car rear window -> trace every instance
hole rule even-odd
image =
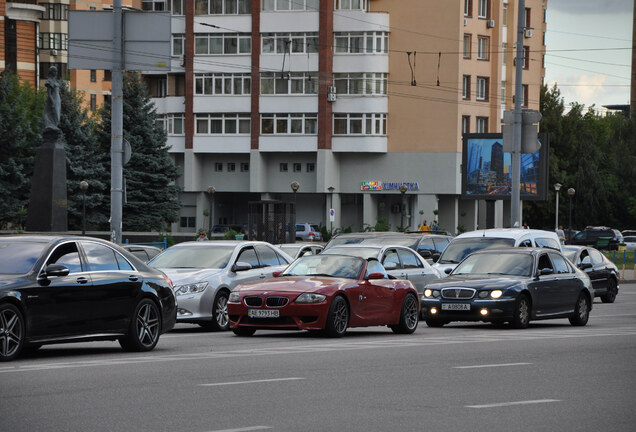
[[[468,255],[473,252],[483,249],[513,247],[514,245],[514,239],[508,238],[482,237],[475,237],[473,238],[455,238],[443,252],[438,262],[442,264],[451,264],[458,263]]]

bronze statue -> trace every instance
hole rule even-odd
[[[54,65],[49,68],[49,75],[46,84],[48,96],[45,105],[43,115],[43,131],[51,130],[58,131],[58,127],[60,119],[61,107],[61,101],[59,89],[60,89],[60,82],[56,80],[57,74],[57,69]]]

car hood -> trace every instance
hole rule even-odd
[[[327,277],[309,277],[289,276],[275,278],[264,281],[247,282],[237,286],[241,293],[248,291],[251,293],[256,293],[268,291],[271,292],[292,292],[296,293],[313,292],[320,292],[336,290],[343,286],[351,283],[351,279],[346,279]]]
[[[207,280],[222,273],[224,269],[202,269],[184,268],[174,269],[176,268],[164,269],[158,269],[163,271],[172,281],[175,286],[185,283],[197,282]]]
[[[477,289],[505,289],[518,284],[524,280],[528,279],[527,277],[517,276],[501,276],[493,275],[489,277],[484,277],[484,275],[451,275],[438,282],[434,282],[427,285],[427,288],[434,289],[441,289],[449,287],[455,287],[459,286]]]
[[[28,278],[24,275],[4,274],[0,274],[0,290],[7,290],[11,289],[18,288],[29,283]]]

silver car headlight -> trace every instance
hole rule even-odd
[[[303,293],[296,298],[295,302],[298,303],[318,303],[322,302],[326,299],[326,295],[319,294],[313,293]]]
[[[208,282],[196,282],[198,283],[187,284],[175,286],[175,292],[177,296],[189,294],[200,293],[204,291],[208,287]]]
[[[234,303],[238,303],[240,300],[240,298],[239,293],[235,292],[231,292],[228,299],[228,302]]]

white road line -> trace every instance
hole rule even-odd
[[[201,386],[216,386],[235,385],[270,382],[290,381],[297,380],[303,380],[306,378],[298,377],[287,377],[289,378],[269,379],[258,380],[240,381],[234,382],[214,383],[198,384]]]
[[[250,431],[261,430],[272,429],[272,427],[266,426],[253,426],[249,427],[232,429],[228,429],[211,431],[209,432],[237,432]]]
[[[522,401],[510,402],[500,403],[481,405],[470,405],[465,408],[472,408],[476,409],[489,408],[504,407],[509,406],[520,405],[535,404],[548,403],[561,402],[560,400],[548,399],[542,400],[534,400]]]
[[[455,369],[466,369],[481,368],[502,367],[515,366],[530,365],[533,363],[509,363],[507,364],[495,364],[481,365],[463,366],[459,366],[453,368]]]

